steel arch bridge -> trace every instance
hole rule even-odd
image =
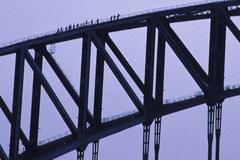
[[[159,9],[123,16],[118,16],[107,19],[87,22],[45,34],[36,36],[2,45],[0,49],[0,57],[12,54],[16,54],[15,63],[14,90],[13,96],[12,113],[0,95],[0,107],[11,125],[10,148],[8,157],[0,144],[0,158],[4,160],[31,159],[52,159],[74,150],[77,150],[77,159],[84,160],[84,151],[89,143],[93,143],[93,160],[97,160],[100,139],[114,134],[139,124],[143,124],[143,160],[148,160],[149,148],[150,126],[155,121],[154,139],[155,155],[155,160],[159,159],[160,134],[161,130],[161,117],[202,104],[207,104],[208,108],[208,160],[212,160],[212,150],[214,131],[216,138],[216,149],[215,158],[219,160],[220,143],[222,112],[222,104],[224,100],[231,97],[240,95],[240,85],[230,86],[224,86],[225,49],[226,45],[226,27],[230,30],[240,43],[240,31],[231,19],[232,17],[240,15],[240,0],[222,0],[220,1],[208,1],[200,3],[185,5],[169,8]],[[163,100],[163,95],[165,59],[165,49],[166,43],[171,47],[179,59],[201,90],[190,97],[173,101]],[[210,37],[209,60],[209,69],[207,74],[172,28],[170,24],[179,22],[200,20],[203,19],[210,19]],[[143,27],[147,28],[147,33],[145,69],[144,83],[142,81],[109,35],[110,32],[121,31]],[[112,72],[118,80],[136,107],[136,111],[106,119],[102,119],[102,95],[103,85],[104,65],[108,65]],[[82,39],[82,55],[80,86],[80,94],[76,91],[52,56],[47,49],[47,45],[68,41],[74,39]],[[46,143],[38,144],[38,135],[40,103],[41,87],[43,87],[50,98],[69,129],[70,133]],[[60,100],[47,80],[42,72],[42,62],[44,58],[51,67],[66,90],[78,107],[79,112],[77,127],[73,122]],[[29,64],[33,72],[32,106],[31,110],[30,135],[28,139],[20,126],[21,122],[22,98],[24,75],[23,77],[25,61]],[[94,98],[94,110],[92,114],[88,109],[90,64],[91,44],[96,47],[97,51]],[[111,49],[116,57],[143,94],[143,103],[139,98],[109,54],[105,47],[106,45]],[[154,70],[156,70],[156,80],[155,97],[153,92],[154,80]],[[21,153],[19,151],[19,139],[26,149]],[[32,49],[36,52],[33,58],[29,51]],[[157,62],[156,67],[154,64],[155,53],[156,54]],[[157,44],[157,51],[155,52],[155,44]]]

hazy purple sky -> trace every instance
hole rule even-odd
[[[71,24],[83,22],[87,19],[108,18],[113,15],[120,13],[121,15],[140,11],[185,3],[197,2],[197,0],[184,0],[180,1],[174,0],[133,0],[109,1],[111,0],[99,1],[90,0],[74,1],[53,0],[31,1],[24,0],[16,1],[0,1],[0,44],[17,39],[53,30]],[[191,160],[195,159],[200,160],[207,158],[207,108],[205,104],[194,108],[171,115],[163,117],[160,155],[162,160],[171,160],[176,159],[183,160]],[[100,160],[137,160],[141,159],[142,153],[142,126],[140,125],[104,139],[100,141]],[[208,68],[209,34],[209,20],[198,21],[173,24],[172,26],[194,56],[207,72]],[[237,122],[240,122],[239,96],[225,101],[223,111],[223,120],[221,146],[221,160],[230,160],[235,159],[238,155],[238,148],[240,144],[240,129]],[[167,45],[166,56],[166,70],[164,99],[180,97],[193,94],[196,91],[200,90],[188,73],[169,47]],[[145,28],[128,31],[124,31],[110,34],[125,56],[143,81],[144,73],[146,30]],[[106,117],[135,109],[132,103],[107,66],[106,68],[104,83],[103,112],[103,117]],[[53,55],[77,91],[79,90],[79,85],[81,54],[81,40],[75,40],[56,45],[56,53]],[[66,126],[43,89],[41,103],[40,132],[39,141],[68,131]],[[240,44],[228,30],[227,36],[225,85],[240,83],[239,65],[239,56]],[[14,62],[14,55],[0,57],[0,94],[4,99],[10,109],[12,104],[12,97]],[[45,62],[44,64],[44,73],[74,121],[77,122],[77,108],[60,83],[53,72]],[[32,83],[32,72],[27,64],[26,68],[24,84],[22,127],[28,137]],[[9,136],[10,135],[9,124],[0,110],[0,144],[2,144],[6,152],[8,152]],[[92,109],[93,101],[93,77],[95,70],[92,64],[90,89],[89,108]],[[74,151],[56,159],[60,160],[71,159],[76,159],[76,152]],[[121,70],[130,82],[132,86],[136,91],[138,96],[142,99],[142,95],[121,67]],[[153,129],[152,127],[151,136],[150,160],[153,159]],[[87,160],[91,158],[91,145],[90,143],[85,155]],[[96,48],[92,47],[92,57],[91,61],[94,65]],[[234,22],[240,27],[240,18],[233,18]]]

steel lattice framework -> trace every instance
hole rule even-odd
[[[4,114],[10,122],[11,126],[10,147],[9,156],[7,156],[0,144],[0,157],[2,160],[33,159],[39,160],[53,159],[73,150],[77,150],[77,155],[79,160],[84,160],[84,151],[88,144],[93,143],[93,160],[98,160],[99,140],[139,124],[143,124],[143,160],[148,160],[149,146],[150,126],[155,120],[155,135],[154,139],[155,149],[155,159],[157,160],[159,151],[161,126],[161,117],[202,104],[207,104],[208,108],[208,160],[212,160],[212,150],[214,131],[215,129],[216,143],[216,160],[219,160],[219,152],[221,128],[222,110],[222,103],[227,98],[240,95],[240,88],[228,89],[224,88],[224,73],[226,30],[227,26],[240,43],[240,31],[231,19],[231,17],[240,15],[240,0],[228,0],[194,5],[151,12],[135,15],[128,17],[121,17],[115,20],[82,25],[67,31],[62,31],[16,43],[0,48],[0,56],[12,54],[16,54],[12,113],[8,108],[2,97],[0,97],[0,106]],[[167,42],[181,62],[201,89],[203,93],[194,97],[177,102],[167,103],[163,103],[163,86],[165,59],[165,46]],[[199,20],[202,19],[210,19],[210,36],[209,69],[208,73],[206,73],[171,27],[171,23]],[[116,77],[136,107],[138,112],[127,115],[105,122],[102,121],[102,97],[104,68],[104,64],[109,66],[112,72]],[[143,83],[109,35],[110,32],[126,30],[142,27],[147,27],[147,33],[145,71],[145,78]],[[80,86],[80,94],[77,93],[49,52],[46,47],[47,45],[82,38],[82,56]],[[42,145],[38,145],[38,134],[40,102],[41,86],[43,87],[71,132],[71,134]],[[78,107],[79,113],[78,126],[75,126],[72,120],[42,72],[42,68],[43,58],[47,61],[67,91]],[[33,83],[30,134],[28,139],[20,127],[22,101],[24,64],[26,60],[34,73]],[[94,45],[97,49],[95,84],[94,111],[92,115],[88,109],[90,62],[91,45]],[[127,72],[144,95],[143,104],[139,99],[118,67],[114,62],[105,47],[107,44]],[[155,97],[153,96],[154,68],[156,68],[156,89]],[[19,153],[19,139],[23,144],[26,150],[22,153]],[[34,49],[36,57],[32,57],[29,50]],[[157,54],[157,63],[154,67],[154,54]],[[155,41],[157,41],[157,53],[155,53]],[[158,29],[158,36],[155,34]]]

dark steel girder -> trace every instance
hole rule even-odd
[[[94,109],[93,113],[94,121],[94,127],[99,127],[101,125],[102,113],[102,108],[103,92],[104,74],[104,63],[105,63],[103,58],[100,53],[100,51],[97,51],[96,59],[95,78],[95,82],[94,99]],[[105,43],[103,39],[101,39],[102,46],[105,47]],[[98,143],[99,146],[99,142],[95,142]]]
[[[73,30],[68,31],[60,34],[54,34],[39,38],[23,42],[18,43],[10,46],[5,47],[0,49],[0,56],[15,53],[17,49],[24,48],[32,49],[36,46],[57,43],[74,39],[80,38],[82,37],[84,33],[86,33],[90,31],[103,32],[101,31],[108,32],[112,32],[130,29],[142,27],[147,26],[146,19],[151,19],[151,18],[155,19],[164,18],[169,15],[178,14],[183,14],[191,12],[205,10],[209,10],[215,7],[216,6],[225,8],[229,6],[239,5],[240,1],[224,1],[226,2],[221,2],[215,3],[217,2],[206,4],[201,4],[193,6],[179,8],[175,8],[168,10],[159,11],[154,13],[147,13],[140,15],[129,17],[114,21],[110,21],[93,25],[86,27],[80,28]],[[195,16],[191,18],[190,17],[182,18],[181,22],[186,21],[190,19],[192,20],[199,19],[199,16]],[[240,15],[240,11],[229,11],[230,16],[235,16]],[[168,21],[169,23],[176,21],[174,18],[171,22],[171,20]],[[205,18],[207,19],[211,17],[206,16],[201,19]]]
[[[163,35],[162,36],[161,32],[158,32],[157,52],[157,56],[156,73],[156,81],[155,88],[156,86],[155,93],[155,97],[157,100],[156,104],[163,104],[163,100],[164,82],[165,62],[165,56],[166,42]],[[160,143],[161,129],[161,117],[157,117],[155,118],[154,131],[154,146],[155,160],[158,160],[159,158]]]
[[[30,157],[35,160],[41,160],[52,159],[71,151],[74,150],[80,146],[85,145],[92,142],[119,132],[124,130],[142,123],[144,120],[144,115],[141,113],[135,113],[119,119],[108,122],[102,124],[100,128],[88,131],[86,136],[79,139],[74,138],[72,135],[56,140],[39,147],[38,151],[34,154],[30,153],[24,153],[20,155],[20,159],[26,159]],[[170,114],[197,106],[203,104],[207,103],[208,100],[206,96],[200,96],[193,98],[179,102],[174,103],[170,104],[158,105],[151,111],[151,117],[153,118],[165,116]],[[225,98],[224,99],[240,95],[240,89],[235,89],[231,90],[228,90],[220,95],[219,99]]]
[[[150,108],[153,107],[153,103],[152,99],[153,95],[153,85],[154,79],[153,81],[154,70],[155,46],[156,32],[156,28],[155,24],[151,21],[149,21],[149,24],[147,28],[146,42],[146,46],[145,63],[145,68],[144,87],[144,102],[143,100],[144,106],[144,112],[146,116],[146,119],[148,122],[147,117],[147,113]]]
[[[11,112],[8,107],[0,95],[0,107],[2,110],[4,114],[10,123],[14,122],[13,121],[13,117]],[[20,134],[19,132],[20,139],[25,147],[27,151],[30,147],[30,144],[22,129],[20,127]]]
[[[10,143],[9,154],[9,158],[10,160],[14,160],[18,159],[19,145],[20,132],[21,120],[22,100],[23,89],[24,73],[24,50],[22,49],[16,53],[14,81],[13,97],[12,108],[12,119],[11,126]]]
[[[72,85],[57,63],[51,55],[47,50],[46,47],[42,47],[44,48],[41,48],[41,52],[57,76],[67,91],[75,103],[78,107],[79,109],[81,106],[81,104],[78,93],[77,93]],[[93,123],[93,118],[89,110],[88,109],[87,118],[87,119],[90,125],[94,124]]]
[[[191,54],[190,52],[183,43],[177,35],[170,26],[170,25],[165,23],[165,22],[162,21],[158,23],[157,27],[159,31],[160,32],[161,32],[164,37],[175,53],[180,60],[193,78],[205,94],[207,94],[208,90],[207,88],[208,86],[208,76],[199,64]]]
[[[134,92],[130,85],[129,85],[127,81],[124,77],[123,75],[114,62],[111,58],[106,50],[101,43],[100,39],[99,39],[95,33],[92,34],[93,39],[92,40],[96,47],[98,49],[105,61],[108,65],[111,70],[127,93],[130,98],[140,112],[144,111],[143,110],[143,106],[141,102],[137,96]]]
[[[158,32],[157,52],[157,58],[156,75],[156,82],[155,97],[157,101],[156,103],[159,104],[163,104],[163,99],[164,85],[164,81],[165,63],[165,58],[166,40],[165,41],[164,37],[161,32]]]
[[[102,122],[102,109],[103,91],[104,73],[104,60],[99,51],[97,51],[96,60],[95,77],[95,82],[94,99],[94,107],[93,112],[94,122],[94,126],[92,127],[96,128],[100,127]],[[99,140],[92,142],[92,160],[98,160],[99,148]],[[101,41],[102,44],[104,48],[105,46],[105,42],[102,38]]]
[[[35,74],[36,74],[38,78],[41,83],[41,84],[46,91],[48,95],[54,104],[56,108],[60,114],[66,124],[74,136],[78,136],[79,134],[79,133],[76,127],[68,114],[64,108],[64,106],[63,106],[54,92],[52,88],[46,79],[41,71],[38,67],[36,63],[33,59],[29,52],[26,49],[24,54],[27,61],[30,66]]]
[[[89,87],[90,73],[90,69],[91,45],[91,33],[87,33],[83,38],[82,45],[82,55],[81,64],[80,89],[80,97],[81,107],[79,108],[78,121],[78,129],[80,130],[81,134],[85,134],[85,132],[87,128],[87,117],[88,103]]]
[[[213,15],[211,19],[210,33],[209,62],[209,74],[208,72],[209,77],[209,81],[208,85],[209,93],[208,92],[209,100],[209,104],[210,106],[215,105],[218,101],[215,100],[216,95],[219,94],[224,91],[224,77],[225,59],[225,55],[226,35],[226,26],[222,17],[223,17],[222,13],[218,10],[212,10],[213,14]]]
[[[37,148],[38,138],[39,123],[40,113],[40,107],[41,89],[41,84],[35,72],[33,76],[32,97],[31,115],[30,126],[29,140],[31,145],[31,146],[30,150],[33,151]],[[35,57],[34,59],[40,71],[42,71],[43,57],[39,51],[40,50],[35,50]]]

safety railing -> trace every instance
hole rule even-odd
[[[158,8],[153,9],[144,11],[136,12],[128,14],[116,16],[116,19],[109,18],[92,20],[90,21],[86,21],[83,23],[78,24],[70,25],[71,27],[68,26],[64,28],[59,28],[59,29],[44,33],[31,36],[19,39],[12,41],[6,43],[0,44],[0,49],[4,47],[10,46],[16,44],[26,42],[30,40],[36,39],[56,34],[60,32],[64,32],[80,28],[98,24],[101,23],[109,22],[115,20],[123,19],[145,14],[149,14],[157,12],[165,11],[175,9],[181,8],[194,6],[198,5],[202,5],[206,4],[223,2],[228,1],[232,1],[230,0],[205,0],[205,1],[190,3],[173,6],[168,7]],[[235,7],[239,8],[239,6],[232,6],[231,9],[232,9]]]
[[[198,97],[198,96],[202,96],[205,94],[201,91],[197,91],[192,95],[179,98],[168,99],[164,100],[164,104],[170,104],[179,102],[187,100]],[[128,116],[139,112],[137,110],[133,110],[131,111],[123,112],[123,113],[109,117],[104,118],[102,119],[102,123],[110,122],[111,121]],[[39,146],[53,141],[71,134],[71,132],[69,131],[62,133],[56,136],[51,137],[44,140],[39,141],[38,144]],[[225,92],[226,91],[229,90],[240,89],[240,84],[235,84],[237,85],[228,85],[224,87]],[[25,149],[23,146],[22,151],[22,152],[26,150]]]

